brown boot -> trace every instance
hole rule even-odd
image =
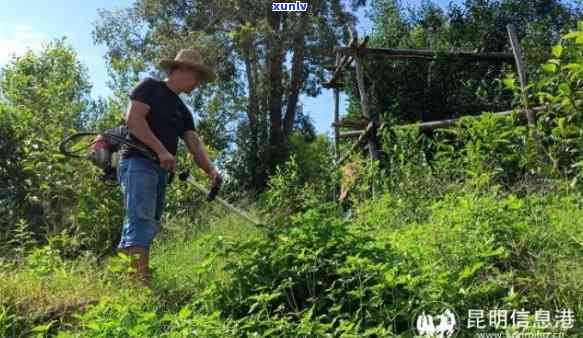
[[[150,287],[151,279],[151,275],[149,267],[149,250],[144,247],[134,246],[123,249],[124,254],[131,257],[131,262],[130,266],[134,271],[130,273],[130,277],[135,280],[141,282],[145,287]]]

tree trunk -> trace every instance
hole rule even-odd
[[[294,40],[293,48],[294,50],[292,61],[292,73],[290,89],[287,105],[286,113],[284,121],[284,137],[286,140],[293,130],[293,125],[296,115],[297,106],[299,94],[302,83],[302,78],[304,67],[304,59],[305,43],[304,39],[305,35],[303,32],[298,34]],[[307,20],[301,20],[303,24]],[[300,29],[305,29],[305,27],[300,27]]]
[[[274,170],[276,165],[280,163],[283,158],[281,150],[283,145],[282,114],[282,101],[283,97],[282,72],[285,52],[281,45],[280,38],[282,20],[282,16],[277,12],[270,12],[268,16],[268,22],[269,26],[272,31],[267,38],[267,73],[269,77],[269,91],[268,95],[270,124],[269,143],[270,150],[268,162],[270,171]]]
[[[247,80],[249,88],[249,94],[247,110],[247,115],[249,122],[250,134],[250,152],[249,156],[250,160],[249,167],[252,177],[252,183],[255,188],[260,187],[262,179],[259,170],[259,151],[258,118],[259,110],[257,88],[257,59],[255,47],[252,41],[244,51]]]

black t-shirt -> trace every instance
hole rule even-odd
[[[146,120],[153,133],[171,154],[176,155],[178,141],[178,137],[184,138],[184,132],[188,130],[194,130],[194,124],[192,116],[189,110],[177,94],[168,87],[164,81],[160,81],[150,78],[146,78],[137,85],[129,94],[130,99],[144,103],[150,106],[150,110],[146,116]],[[137,156],[146,157],[141,153],[135,149],[127,148],[122,150],[122,158]],[[142,142],[136,137],[129,133],[129,139],[151,150]]]

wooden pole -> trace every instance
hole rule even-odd
[[[425,131],[448,127],[453,125],[459,121],[459,117],[455,119],[449,119],[434,121],[411,124],[397,126],[393,127],[396,129],[409,128],[418,128]],[[352,153],[355,150],[366,141],[373,129],[373,122],[370,122],[367,126],[364,131],[358,131],[360,135],[357,141],[348,152],[335,163],[339,165],[347,159]],[[507,110],[509,111],[495,112],[493,114],[499,117],[508,116],[516,112],[513,110]],[[535,114],[547,110],[548,106],[538,106],[529,110]],[[521,110],[516,113],[521,117],[525,117],[527,112],[523,110]],[[483,115],[473,115],[467,117],[476,118],[480,117]],[[384,128],[387,125],[383,122],[378,129]]]
[[[523,108],[527,113],[527,117],[528,123],[531,126],[535,124],[535,116],[534,112],[528,109],[527,86],[527,80],[522,50],[520,44],[518,40],[517,34],[514,26],[510,24],[507,25],[507,30],[515,61],[519,78],[521,88],[521,92]]]
[[[368,94],[366,90],[364,78],[364,70],[362,58],[359,54],[356,54],[355,57],[357,82],[360,96],[361,110],[362,114],[366,119],[371,120],[371,115],[369,109],[369,105]],[[378,152],[373,137],[372,137],[374,133],[369,133],[369,139],[368,141],[369,151],[372,159],[378,159]],[[356,40],[357,34],[354,30],[353,35]]]
[[[339,88],[335,86],[334,91],[334,137],[335,143],[334,142],[335,157],[336,162],[340,158],[339,149],[339,138],[340,140],[339,131]],[[336,67],[338,67],[340,63],[341,54],[337,53],[336,56]]]
[[[348,159],[353,152],[364,143],[368,140],[372,132],[372,131],[376,129],[373,122],[370,122],[364,131],[346,154],[339,159],[336,163],[337,167],[338,166],[343,163],[346,159]]]
[[[331,79],[326,83],[324,83],[324,87],[335,87],[343,69],[346,67],[350,66],[354,59],[351,55],[343,55],[338,52],[336,52],[335,70],[333,75]],[[349,43],[347,48],[353,48],[357,46],[357,41],[352,34],[352,31],[349,31],[350,35]]]
[[[348,118],[346,117],[342,119],[337,123],[334,123],[331,125],[341,127],[351,128],[355,130],[364,130],[370,121],[364,118],[360,119]]]
[[[372,120],[369,109],[369,104],[368,97],[365,85],[364,76],[364,72],[363,61],[361,55],[357,49],[354,57],[356,65],[356,72],[361,104],[361,108],[362,114],[366,119]],[[371,131],[362,135],[367,135],[367,140],[370,157],[371,164],[379,158],[378,152],[375,141],[376,137],[376,131],[375,124],[371,122],[370,126],[372,126]],[[375,194],[374,183],[371,186],[371,194],[374,199]],[[357,32],[351,27],[353,31],[353,35],[357,41]],[[363,46],[366,42],[366,39],[363,44]]]
[[[509,53],[484,53],[462,52],[438,52],[430,50],[402,49],[372,48],[362,48],[359,52],[361,56],[371,56],[384,57],[392,59],[435,59],[462,59],[480,61],[495,61],[512,62],[514,59],[513,54]],[[337,47],[335,51],[348,56],[354,56],[356,52],[353,48],[347,47]]]
[[[351,130],[353,131],[340,132],[339,134],[339,138],[347,138],[358,137],[364,133],[364,130]]]
[[[405,125],[396,126],[395,128],[419,128],[422,130],[430,130],[452,126],[454,124],[460,119],[458,118],[454,119],[449,119],[434,121],[411,124]],[[518,113],[519,116],[528,116],[528,114],[535,114],[542,111],[546,110],[548,108],[545,106],[540,106],[527,110],[529,111],[521,110]],[[513,110],[506,111],[492,113],[495,115],[498,116],[508,116],[515,112]],[[468,117],[478,118],[483,115],[473,115]],[[380,126],[383,127],[383,125]]]

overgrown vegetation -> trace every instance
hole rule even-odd
[[[245,199],[233,184],[225,197],[261,216],[265,224],[260,229],[210,203],[188,184],[173,184],[168,193],[167,212],[152,251],[153,289],[136,288],[125,277],[130,265],[126,256],[114,254],[122,215],[119,190],[96,183],[98,174],[88,164],[67,161],[54,150],[59,139],[86,123],[103,126],[115,120],[116,107],[104,113],[88,102],[85,72],[64,40],[49,44],[41,54],[29,53],[5,67],[0,82],[4,99],[0,103],[0,186],[0,336],[115,337],[367,337],[414,337],[414,313],[428,302],[446,302],[456,313],[460,338],[483,332],[467,326],[471,309],[529,310],[530,329],[513,326],[487,330],[493,332],[557,332],[569,337],[583,337],[583,171],[583,21],[549,49],[550,57],[531,79],[528,94],[530,104],[548,107],[530,127],[515,114],[501,118],[492,114],[463,118],[455,126],[426,135],[415,128],[381,129],[384,159],[374,164],[357,153],[349,160],[355,174],[348,184],[350,213],[336,203],[336,184],[342,174],[333,168],[329,140],[297,132],[290,136],[290,159],[269,178],[267,191],[257,199]],[[519,111],[521,107],[517,79],[510,72],[498,80]],[[549,310],[557,327],[534,330],[536,310]],[[572,310],[572,316],[556,319],[561,310]]]

